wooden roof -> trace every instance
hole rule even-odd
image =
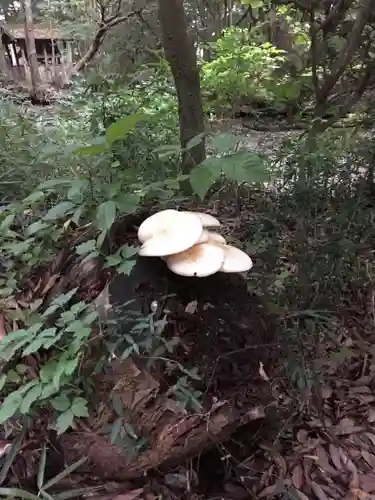
[[[34,35],[35,39],[44,40],[54,39],[55,40],[65,40],[70,38],[63,35],[58,28],[49,24],[35,23],[34,26]],[[7,24],[4,28],[5,32],[13,38],[16,39],[25,39],[25,29],[23,24]]]

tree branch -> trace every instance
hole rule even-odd
[[[81,58],[75,65],[73,69],[76,73],[80,71],[92,60],[99,50],[103,42],[105,37],[109,30],[118,25],[139,14],[139,10],[135,10],[125,15],[119,16],[111,16],[105,23],[101,24],[90,46],[86,52]]]
[[[361,43],[361,38],[363,29],[370,15],[373,8],[373,0],[363,0],[351,32],[348,37],[347,42],[341,50],[333,67],[330,73],[323,84],[319,93],[319,100],[320,104],[325,102],[330,92],[334,87],[346,69],[355,51]]]

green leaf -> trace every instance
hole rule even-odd
[[[228,153],[235,150],[239,142],[245,138],[238,136],[234,134],[224,133],[223,134],[219,134],[214,137],[210,143],[210,147],[218,154]]]
[[[23,200],[23,204],[26,205],[32,204],[40,200],[45,197],[45,193],[42,191],[37,191],[32,193]]]
[[[42,391],[42,386],[39,384],[31,388],[24,396],[21,404],[19,409],[22,414],[27,414],[29,411],[31,406],[34,402],[38,400],[41,395]]]
[[[57,432],[58,436],[62,434],[73,425],[74,421],[74,416],[73,412],[69,409],[59,415],[56,421],[55,428]]]
[[[96,221],[99,230],[104,232],[108,232],[115,220],[116,216],[117,207],[115,201],[109,200],[98,206]]]
[[[243,182],[254,183],[252,182],[261,183],[266,182],[269,178],[269,174],[267,170],[265,161],[262,155],[252,152],[241,151],[221,158],[221,167],[223,172],[227,178],[229,180],[241,183]]]
[[[26,227],[25,231],[25,235],[27,236],[31,236],[48,227],[49,227],[49,224],[40,220],[33,223]]]
[[[45,220],[53,221],[65,216],[69,213],[72,213],[74,208],[75,208],[75,204],[69,201],[64,201],[51,208],[46,214],[44,217],[44,221]]]
[[[125,245],[123,245],[119,250],[119,252],[121,256],[123,259],[127,259],[132,257],[138,253],[138,248],[136,247]]]
[[[188,142],[185,149],[188,150],[190,150],[199,145],[204,139],[205,134],[204,133],[200,133],[188,141]]]
[[[135,114],[133,115],[129,115],[122,118],[109,126],[106,132],[106,138],[108,145],[112,145],[115,141],[123,138],[129,133],[134,131],[138,122],[148,117],[144,114]]]
[[[158,147],[153,150],[153,152],[158,154],[159,157],[162,161],[164,158],[168,158],[172,156],[176,156],[180,154],[181,152],[181,146],[178,144],[174,145],[163,145]]]
[[[10,394],[3,400],[2,405],[0,409],[0,425],[3,424],[12,417],[13,417],[19,408],[23,398],[21,393],[15,391]]]
[[[54,409],[60,412],[64,412],[70,408],[71,406],[71,402],[70,400],[65,393],[62,393],[62,394],[56,397],[51,400],[51,404]]]
[[[96,251],[96,240],[89,240],[87,241],[82,243],[76,247],[76,253],[79,255],[83,255],[91,252]]]
[[[127,260],[124,262],[116,268],[116,270],[119,274],[123,274],[128,275],[130,274],[136,262],[135,260]]]
[[[208,191],[220,176],[220,171],[218,171],[218,174],[202,164],[192,169],[190,175],[190,183],[193,190],[195,194],[196,194],[203,200]]]
[[[89,415],[87,405],[87,400],[84,400],[86,399],[80,397],[76,397],[73,401],[73,403],[71,407],[71,410],[75,417],[81,418],[82,417],[88,417]]]
[[[6,216],[1,223],[0,227],[0,231],[4,232],[9,229],[11,225],[12,225],[16,215],[15,213],[11,213]]]
[[[94,156],[104,152],[108,150],[107,146],[107,142],[104,137],[98,137],[91,145],[82,147],[79,147],[71,152],[74,154],[77,154],[83,156]]]

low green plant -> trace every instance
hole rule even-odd
[[[211,44],[215,55],[213,60],[202,64],[201,68],[202,74],[202,87],[209,107],[218,104],[222,106],[232,107],[236,103],[244,103],[248,104],[261,102],[273,105],[278,103],[282,105],[299,96],[300,84],[287,76],[275,78],[275,73],[287,60],[286,53],[267,42],[260,44],[252,40],[252,36],[249,30],[237,28],[229,28],[224,31],[221,37]]]
[[[134,183],[125,184],[112,176],[112,183],[103,184],[82,174],[69,178],[53,179],[42,182],[26,198],[8,205],[0,215],[0,250],[4,271],[0,279],[1,300],[0,305],[11,331],[0,341],[1,389],[4,397],[0,411],[0,424],[8,425],[13,418],[36,415],[40,408],[48,408],[54,416],[54,425],[59,435],[74,426],[77,419],[87,417],[90,409],[90,384],[86,383],[87,375],[83,369],[85,356],[94,332],[98,327],[98,314],[90,302],[81,298],[77,286],[49,298],[40,290],[24,295],[26,285],[29,278],[49,266],[62,246],[74,240],[72,250],[83,263],[100,258],[106,268],[113,268],[117,274],[130,274],[133,267],[136,248],[124,244],[112,254],[107,254],[104,244],[116,220],[136,211],[150,195],[157,198],[159,193],[160,206],[168,206],[179,194],[180,181],[189,179],[194,190],[202,199],[215,184],[223,179],[236,183],[260,183],[268,178],[265,159],[260,155],[238,149],[238,137],[223,134],[212,141],[211,150],[216,154],[192,170],[190,174],[148,184]],[[143,353],[149,360],[162,359],[172,351],[175,344],[175,340],[166,341],[163,336],[165,318],[155,320],[154,314],[142,318],[139,314],[132,318],[128,316],[124,333],[110,331],[110,323],[104,325],[107,349],[102,365],[111,354],[123,359]],[[69,154],[89,158],[91,163],[109,155],[114,144],[133,133],[140,121],[147,121],[148,114],[126,115],[108,127],[104,134],[92,139],[91,144],[68,145]],[[182,375],[169,390],[183,405],[198,410],[200,393],[191,389],[190,380],[198,377],[196,370],[189,370],[178,364],[177,368]],[[129,449],[128,442],[124,443],[125,435],[133,444],[133,451],[141,449],[146,443],[130,429],[124,414],[119,411],[118,418],[108,431],[111,439]],[[37,371],[29,367],[24,358],[37,353],[40,357],[40,365]],[[68,152],[59,150],[46,153],[62,161]],[[71,238],[75,226],[79,227],[79,238]],[[196,137],[188,147],[192,147],[202,137]],[[173,152],[178,155],[182,149],[174,147]],[[165,154],[167,147],[157,154]]]

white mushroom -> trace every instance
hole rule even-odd
[[[138,238],[143,244],[139,251],[139,256],[156,256],[160,257],[178,253],[190,248],[197,243],[200,238],[203,231],[202,225],[200,219],[191,214],[180,212],[173,210],[166,210],[153,215],[145,220],[141,225],[138,231]]]
[[[169,269],[176,274],[189,277],[207,277],[219,271],[223,264],[225,255],[224,246],[220,245],[211,244],[207,242],[194,245],[193,247],[177,254],[168,256],[165,260]]]
[[[149,239],[156,233],[159,231],[159,228],[169,224],[172,217],[179,211],[171,209],[167,209],[156,213],[144,220],[140,226],[138,230],[138,239],[142,244]]]
[[[224,244],[226,244],[226,240],[223,236],[218,233],[210,231],[204,229],[198,242],[199,243],[214,241]]]
[[[225,256],[224,261],[219,271],[226,273],[235,273],[244,272],[249,270],[253,267],[253,263],[251,258],[246,253],[239,249],[233,246],[229,245],[220,245],[224,248]]]
[[[221,224],[218,219],[209,214],[204,213],[200,212],[187,211],[183,213],[186,213],[193,214],[199,218],[201,222],[203,227],[217,227],[221,225]]]

